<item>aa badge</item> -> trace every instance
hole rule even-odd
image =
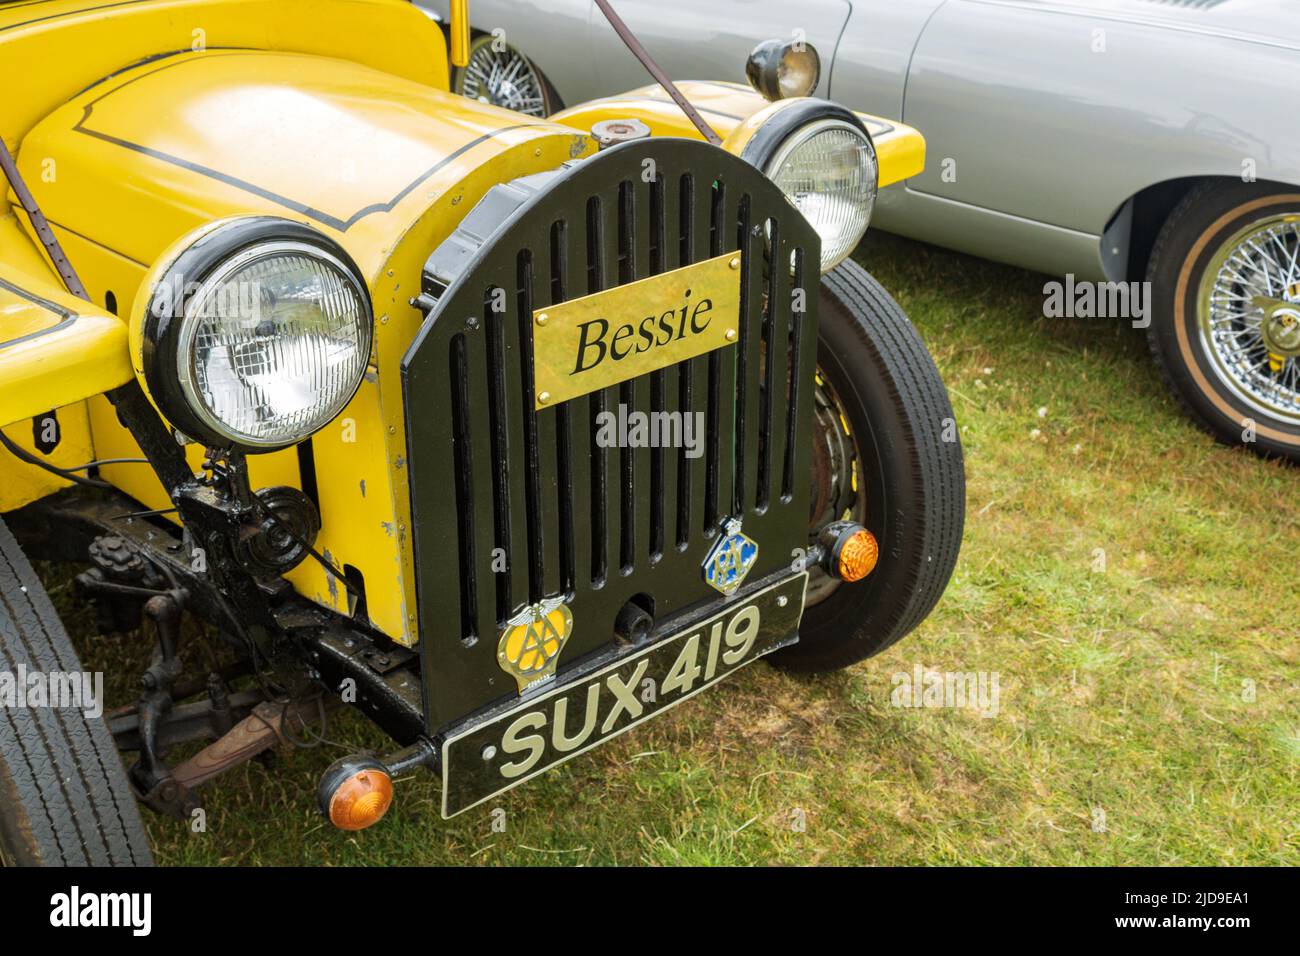
[[[723,534],[717,540],[704,561],[703,574],[707,583],[728,597],[738,589],[757,559],[759,544],[741,532],[741,522],[736,518],[726,522]]]
[[[553,598],[528,606],[507,622],[498,645],[498,661],[501,668],[516,679],[520,695],[533,686],[554,677],[559,655],[572,633],[573,619],[571,611],[560,598]]]

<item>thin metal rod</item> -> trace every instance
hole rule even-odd
[[[594,0],[616,33],[652,76],[668,93],[708,142],[714,145],[721,145],[722,139],[708,124],[657,64],[641,42],[635,36],[606,0]]]
[[[0,136],[0,167],[27,214],[37,235],[50,257],[68,291],[79,298],[90,301],[88,293],[52,231],[47,220],[18,169],[15,160],[4,141]]]

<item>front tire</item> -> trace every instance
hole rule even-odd
[[[1148,342],[1169,386],[1193,420],[1223,443],[1246,446],[1258,454],[1300,462],[1300,189],[1267,183],[1214,182],[1195,187],[1170,214],[1157,239],[1148,268],[1153,310]]]
[[[818,362],[818,433],[815,439],[813,529],[843,517],[861,522],[880,542],[879,564],[862,582],[838,582],[814,570],[798,643],[773,655],[774,663],[792,670],[815,672],[837,670],[882,651],[910,632],[930,613],[947,586],[959,553],[964,521],[965,485],[963,458],[954,415],[939,373],[921,338],[896,302],[865,270],[849,259],[823,277]]]
[[[54,706],[0,707],[0,861],[7,865],[149,865],[153,860],[131,788],[106,725],[79,708]],[[72,644],[39,580],[7,527],[0,523],[0,671],[16,677],[21,664],[28,674],[79,674],[82,669]]]

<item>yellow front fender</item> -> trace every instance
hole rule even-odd
[[[67,293],[46,279],[27,274],[7,264],[0,264],[0,427],[81,401],[133,380],[128,350],[126,325],[115,316]]]
[[[738,154],[755,130],[773,114],[797,101],[784,99],[771,104],[749,87],[740,84],[703,81],[685,81],[676,84],[683,94],[724,141],[723,148]],[[551,120],[586,131],[602,120],[633,118],[646,122],[654,135],[702,138],[695,127],[661,87],[650,85],[621,94],[584,103],[555,114]],[[919,174],[925,166],[925,139],[917,129],[895,121],[858,113],[872,138],[880,166],[880,186],[885,187]]]

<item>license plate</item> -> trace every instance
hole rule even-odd
[[[646,721],[703,690],[753,660],[792,641],[802,614],[807,576],[806,572],[771,586],[611,664],[522,701],[505,712],[448,735],[442,744],[443,818],[449,818],[487,800]]]
[[[540,409],[654,371],[737,342],[740,298],[740,253],[728,254],[535,311],[533,329],[535,408]]]

